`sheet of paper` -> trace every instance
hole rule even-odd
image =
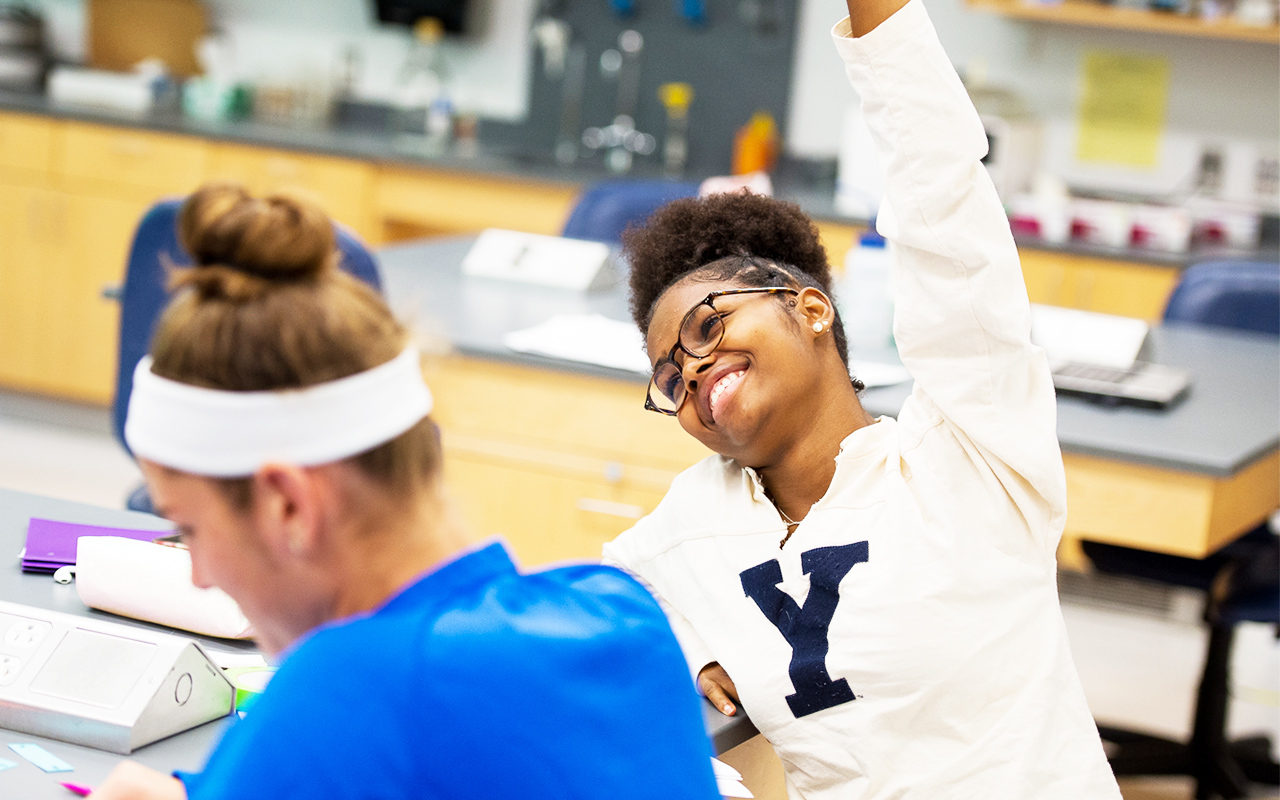
[[[1149,326],[1144,320],[1032,303],[1032,339],[1038,345],[1043,347],[1053,367],[1069,362],[1088,364],[1124,370],[1133,366],[1149,332]]]
[[[851,373],[863,382],[867,388],[894,385],[911,380],[911,376],[905,367],[899,365],[868,361],[852,361],[850,369]]]
[[[557,315],[536,326],[507,334],[502,342],[513,350],[591,364],[648,375],[651,370],[642,337],[634,324],[608,318],[598,314],[583,315]]]
[[[604,243],[496,229],[485,229],[462,261],[463,274],[581,291],[609,286],[615,277],[610,265],[611,249]]]
[[[754,798],[753,793],[742,784],[742,774],[733,767],[712,756],[711,760],[718,791],[722,797],[735,798]]]
[[[13,743],[8,745],[10,749],[35,766],[47,773],[75,771],[71,765],[54,755],[36,743]]]
[[[1080,162],[1150,168],[1156,166],[1161,138],[1165,127],[1171,65],[1166,57],[1111,51],[1090,51],[1083,54],[1080,96],[1077,116],[1078,134],[1076,156]]]
[[[17,762],[12,761],[4,759],[0,759],[0,771],[2,771],[18,766]]]

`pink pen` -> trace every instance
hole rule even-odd
[[[87,797],[91,795],[93,791],[92,788],[81,786],[75,784],[63,782],[59,784],[72,793],[80,797]]]

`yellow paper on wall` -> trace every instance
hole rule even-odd
[[[1077,117],[1078,133],[1076,157],[1080,162],[1103,163],[1137,167],[1154,167],[1157,163],[1160,140],[1165,126],[1169,84],[1170,64],[1165,57],[1107,51],[1090,51],[1083,56],[1082,89]]]

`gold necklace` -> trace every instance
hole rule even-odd
[[[787,526],[787,532],[779,544],[780,551],[789,540],[801,522],[792,519],[785,513],[769,491],[766,488],[765,493],[766,496],[774,506],[776,511]]]

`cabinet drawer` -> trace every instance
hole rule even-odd
[[[213,147],[208,175],[210,179],[236,181],[257,195],[284,192],[298,193],[315,201],[334,219],[354,229],[368,240],[373,239],[371,204],[374,190],[375,168],[368,163],[355,160],[236,145],[221,145]]]
[[[6,113],[0,115],[0,171],[7,172],[12,171],[46,173],[51,169],[55,123],[47,119],[39,117]]]
[[[820,240],[826,253],[828,261],[836,274],[843,274],[845,259],[848,252],[857,242],[859,238],[867,227],[818,220],[814,222],[818,228]]]
[[[500,535],[510,543],[522,565],[535,566],[563,560],[599,560],[602,545],[633,525],[639,517],[651,511],[664,495],[664,489],[635,486],[625,481],[612,482],[605,478],[569,474],[553,468],[545,469],[446,445],[445,479],[450,491],[458,501],[472,534],[479,538]]]
[[[415,225],[423,230],[438,233],[462,233],[497,227],[550,235],[559,235],[580,190],[571,186],[489,178],[423,170],[385,169],[380,173],[376,205],[381,216],[389,220]]]
[[[61,153],[61,170],[67,178],[119,185],[143,190],[142,194],[153,198],[168,193],[188,193],[205,179],[209,145],[202,140],[174,135],[76,123],[67,125],[64,146]]]
[[[516,445],[675,473],[711,454],[673,419],[644,410],[645,387],[643,383],[600,378],[455,356],[440,359],[428,369],[428,379],[436,399],[434,418],[448,432],[472,438],[506,442]]]

